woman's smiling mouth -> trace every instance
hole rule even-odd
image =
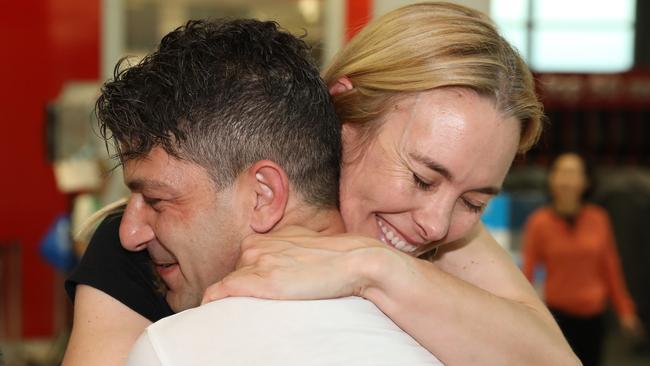
[[[410,254],[414,253],[418,248],[418,247],[408,243],[407,241],[400,237],[400,235],[394,232],[388,225],[383,223],[381,219],[377,218],[377,222],[382,234],[379,239],[383,242],[403,252]]]

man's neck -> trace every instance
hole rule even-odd
[[[276,225],[276,229],[286,226],[292,225],[299,226],[324,235],[328,235],[339,234],[345,232],[345,227],[341,216],[339,212],[336,208],[317,208],[309,206],[303,203],[295,204],[290,203],[285,211],[283,219]]]
[[[344,233],[345,231],[345,227],[341,216],[339,211],[335,209],[331,209],[323,210],[321,208],[309,223],[305,227],[325,235],[330,235]]]

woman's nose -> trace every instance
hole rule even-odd
[[[419,228],[421,236],[428,242],[434,242],[442,240],[447,236],[449,229],[454,206],[454,202],[444,202],[452,200],[438,200],[440,201],[433,202],[415,212],[413,216],[416,223]]]
[[[146,249],[147,243],[154,239],[155,235],[153,230],[148,222],[147,206],[140,194],[133,193],[130,198],[127,205],[120,224],[119,234],[121,243],[124,248],[131,251],[138,251]]]

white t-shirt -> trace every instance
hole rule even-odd
[[[157,322],[148,327],[136,343],[129,356],[127,365],[263,365],[267,366],[294,365],[442,365],[435,357],[395,324],[372,303],[356,296],[331,300],[295,301],[280,301],[249,298],[228,298],[185,311]]]

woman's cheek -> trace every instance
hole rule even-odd
[[[460,239],[467,235],[473,227],[477,224],[480,219],[480,215],[471,213],[464,213],[458,217],[453,218],[448,237],[446,242],[452,242],[456,240]]]

